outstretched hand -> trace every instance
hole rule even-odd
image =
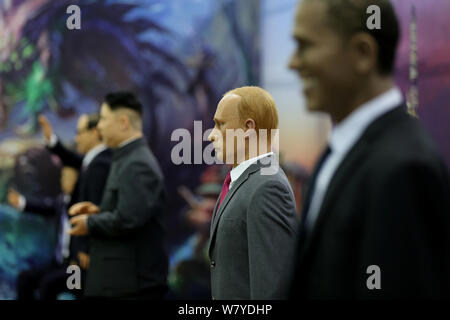
[[[44,134],[44,136],[46,140],[50,140],[50,138],[53,132],[52,127],[50,123],[47,118],[43,115],[39,115],[38,120],[40,126]]]
[[[69,208],[69,215],[72,216],[83,214],[94,214],[100,212],[100,208],[96,205],[91,202],[87,201],[83,202],[80,202],[73,205]]]

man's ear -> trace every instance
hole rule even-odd
[[[377,68],[377,58],[379,53],[379,49],[375,39],[367,33],[360,32],[353,36],[350,42],[353,51],[353,55],[355,63],[355,70],[357,74],[361,75],[365,75],[369,73],[373,70]]]
[[[254,120],[250,118],[246,120],[245,119],[244,125],[244,129],[245,133],[244,136],[247,138],[251,136],[256,133],[256,124]]]
[[[245,119],[244,126],[245,126],[244,130],[247,131],[249,129],[254,129],[255,131],[256,127],[256,124],[254,120],[250,118],[246,120]]]
[[[128,129],[130,125],[128,117],[124,114],[120,114],[119,117],[119,122],[122,129]]]

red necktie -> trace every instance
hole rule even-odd
[[[217,211],[218,211],[223,200],[227,194],[228,193],[231,180],[230,172],[229,172],[226,177],[223,184],[221,194],[219,205],[218,204]]]

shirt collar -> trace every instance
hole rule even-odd
[[[231,183],[232,183],[238,179],[245,171],[249,166],[258,161],[258,160],[267,156],[270,156],[274,154],[273,152],[269,152],[247,160],[242,162],[237,166],[230,171]]]
[[[100,144],[96,146],[88,151],[84,157],[82,163],[82,167],[85,168],[89,165],[96,156],[102,152],[107,149],[107,146],[103,144]]]
[[[401,92],[398,88],[395,87],[365,103],[355,110],[340,123],[332,129],[329,139],[329,144],[333,153],[336,152],[340,152],[345,153],[352,147],[361,136],[367,127],[376,119],[383,114],[393,109],[401,104],[403,100]]]
[[[132,137],[126,140],[125,140],[118,145],[117,147],[118,149],[123,147],[129,144],[134,141],[139,139],[143,137],[140,136],[138,137]]]

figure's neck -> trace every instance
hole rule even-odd
[[[378,80],[374,83],[363,88],[357,90],[354,95],[346,104],[346,105],[335,109],[331,115],[332,120],[335,124],[339,124],[341,122],[350,115],[353,111],[357,109],[364,104],[372,100],[378,96],[386,92],[394,87],[394,83],[391,77],[387,77],[380,80]]]
[[[235,163],[231,166],[234,168],[236,167],[243,162],[260,156],[271,152],[272,151],[271,146],[271,144],[268,144],[268,146],[266,150],[262,150],[259,148],[259,144],[258,144],[256,152],[250,152],[249,148],[246,148],[245,151],[245,158],[235,161]]]
[[[142,132],[137,132],[124,136],[124,138],[118,143],[117,148],[121,148],[119,147],[126,145],[127,143],[142,137],[143,136]]]

